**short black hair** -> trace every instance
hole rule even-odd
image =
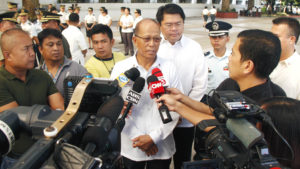
[[[44,39],[50,36],[52,36],[58,38],[62,40],[62,34],[59,30],[55,29],[45,29],[41,31],[38,35],[38,39],[40,43],[40,46],[42,46]]]
[[[140,15],[141,15],[141,10],[139,9],[134,10]]]
[[[183,20],[184,22],[185,20],[185,15],[183,10],[179,5],[175,4],[171,3],[173,4],[169,4],[159,7],[159,8],[156,14],[156,18],[159,23],[161,24],[162,20],[163,20],[164,14],[179,14]]]
[[[103,8],[103,13],[109,14],[108,13],[108,12],[106,8],[104,10]]]
[[[130,12],[130,8],[128,7],[125,8]]]
[[[91,30],[91,37],[95,34],[100,34],[98,33],[105,34],[110,38],[108,39],[112,40],[113,38],[113,34],[111,28],[109,26],[101,24],[96,24]]]
[[[275,68],[278,64],[280,59],[281,51],[281,46],[279,38],[272,33],[271,32],[255,29],[251,29],[253,30],[247,30],[243,31],[238,34],[238,38],[240,38],[241,42],[240,47],[239,45],[239,50],[241,54],[241,61],[251,60],[254,64],[254,70],[257,77],[262,78],[268,78],[270,74]]]
[[[124,10],[125,10],[126,6],[125,8],[124,6],[119,9]]]
[[[69,16],[69,21],[74,22],[78,22],[79,20],[79,15],[76,13],[71,13]]]
[[[292,35],[296,37],[296,39],[295,43],[297,43],[299,37],[300,31],[300,25],[298,20],[294,18],[288,17],[277,17],[279,18],[275,18],[272,22],[274,25],[285,24],[289,27],[291,31],[290,32]]]

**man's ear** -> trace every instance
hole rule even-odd
[[[137,40],[135,36],[134,37],[133,35],[132,40],[136,47],[136,40]]]
[[[5,60],[10,60],[11,59],[10,52],[5,50],[3,51],[1,52],[3,52],[3,56]]]
[[[114,46],[115,42],[115,41],[114,37],[111,41],[111,45]]]
[[[242,65],[244,69],[243,71],[245,74],[249,74],[253,72],[254,70],[254,66],[255,66],[252,60],[248,60],[244,61]]]
[[[296,37],[294,36],[290,36],[290,38],[289,39],[292,44],[296,44]]]

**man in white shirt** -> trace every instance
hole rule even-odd
[[[62,33],[63,35],[67,40],[70,46],[70,50],[72,55],[72,60],[84,66],[85,63],[84,58],[87,52],[87,44],[85,38],[83,34],[77,26],[79,22],[79,15],[75,13],[71,13],[69,17],[69,25]]]
[[[183,35],[185,15],[181,7],[175,4],[169,4],[160,7],[157,11],[156,18],[160,24],[160,28],[162,32],[162,41],[159,48],[158,55],[164,58],[174,62],[177,70],[177,75],[183,87],[184,94],[199,102],[205,93],[207,86],[207,77],[208,79],[207,70],[207,65],[205,61],[202,49],[200,45],[192,39],[188,38]],[[194,126],[186,120],[182,118],[182,121],[176,128],[173,132],[176,144],[176,153],[174,157],[174,163],[175,169],[180,169],[183,161],[190,161],[191,155],[192,144],[194,135]]]
[[[169,112],[173,120],[169,123],[163,124],[159,114],[158,107],[154,99],[151,99],[147,84],[144,88],[141,92],[141,99],[137,105],[133,106],[131,115],[126,120],[125,126],[122,131],[121,136],[121,154],[123,157],[125,167],[129,169],[144,169],[146,165],[148,169],[168,169],[170,164],[172,155],[175,153],[175,145],[172,133],[173,130],[177,124],[179,118],[178,114],[174,112]],[[111,78],[115,79],[119,75],[132,67],[136,67],[140,72],[140,76],[146,79],[151,75],[154,68],[159,68],[162,72],[166,81],[172,86],[176,88],[182,89],[181,85],[177,77],[175,65],[157,55],[158,48],[161,40],[159,26],[155,20],[149,19],[145,19],[138,23],[133,40],[137,48],[136,55],[117,63],[114,67]],[[127,84],[122,89],[121,95],[125,98],[132,86]]]
[[[37,37],[37,33],[35,27],[35,25],[31,22],[28,20],[28,10],[24,9],[22,9],[19,11],[20,21],[20,25],[22,29],[23,30],[29,33],[30,36],[35,43],[35,44],[39,44]]]
[[[282,50],[280,58],[280,62],[271,74],[270,77],[272,81],[280,86],[286,92],[287,96],[296,99],[300,100],[300,77],[298,74],[300,71],[300,55],[296,52],[295,47],[299,37],[300,29],[299,21],[293,18],[285,17],[280,17],[273,20],[273,24],[271,32],[278,36],[280,40]]]

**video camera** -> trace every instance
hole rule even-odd
[[[55,110],[51,110],[48,106],[42,105],[26,106],[22,106],[2,112],[0,116],[0,153],[1,157],[8,155],[15,158],[18,154],[14,153],[15,145],[16,142],[23,144],[22,135],[28,135],[34,142],[26,152],[20,156],[11,168],[20,169],[51,168],[102,168],[113,169],[117,165],[120,155],[120,132],[115,124],[123,107],[124,100],[119,96],[121,89],[118,84],[117,80],[110,80],[76,77],[68,77],[65,81],[65,93],[71,97],[66,97],[68,107],[65,111]]]
[[[215,120],[205,120],[199,123],[197,127],[204,131],[208,127],[215,127],[206,134],[205,145],[206,155],[205,157],[211,159],[202,161],[188,162],[184,163],[184,169],[218,168],[219,169],[223,168],[228,169],[250,169],[269,168],[279,166],[278,162],[269,154],[266,144],[263,138],[263,134],[255,127],[255,123],[263,118],[266,114],[254,101],[247,97],[236,91],[214,91],[210,101],[216,105],[216,108],[214,108],[213,113],[216,118]]]

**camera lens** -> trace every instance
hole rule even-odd
[[[0,155],[4,155],[10,152],[14,144],[15,140],[15,133],[17,133],[19,129],[19,120],[18,115],[12,112],[8,111],[4,112],[2,112],[0,116]]]

